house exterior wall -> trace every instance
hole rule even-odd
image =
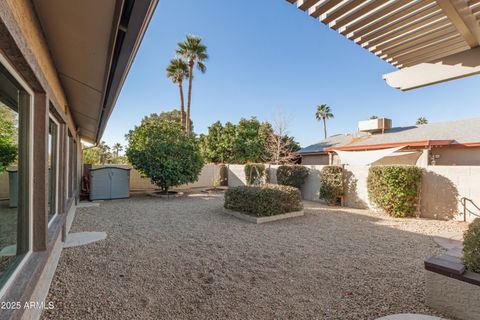
[[[329,163],[329,156],[328,154],[314,155],[310,155],[306,154],[308,155],[302,155],[302,164],[305,165],[328,165]]]
[[[73,212],[78,198],[78,185],[71,185],[78,181],[78,175],[81,156],[78,149],[80,145],[75,123],[71,117],[63,90],[58,78],[56,69],[48,50],[48,46],[44,38],[31,1],[25,0],[0,0],[0,55],[7,65],[21,78],[31,92],[32,99],[30,129],[33,133],[32,138],[26,138],[32,148],[28,156],[31,161],[28,170],[31,178],[28,182],[31,191],[24,191],[21,199],[27,203],[30,208],[31,216],[29,222],[32,226],[30,236],[31,241],[30,250],[5,286],[0,289],[1,301],[17,301],[23,304],[31,299],[45,299],[51,278],[51,271],[56,267],[58,252],[61,248],[66,233],[65,226],[67,212]],[[59,205],[55,215],[49,223],[47,216],[48,210],[48,184],[49,178],[47,157],[48,124],[50,118],[55,118],[58,123],[59,163],[56,196]],[[19,319],[23,317],[25,310],[0,310],[0,319]],[[67,130],[71,132],[71,138],[77,142],[77,148],[68,148]],[[40,315],[41,309],[24,316],[34,319]],[[9,191],[4,187],[0,192],[0,198],[9,197]],[[65,191],[68,185],[72,186],[74,191],[70,196]],[[76,162],[67,163],[70,155],[74,155]],[[6,180],[4,172],[0,176],[0,181]],[[71,178],[68,171],[72,171]]]
[[[445,165],[458,166],[480,166],[480,148],[474,147],[470,148],[436,148],[432,149],[431,154],[439,157],[435,159],[435,164],[443,166]]]

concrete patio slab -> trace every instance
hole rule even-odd
[[[82,232],[78,233],[72,233],[68,235],[65,242],[64,247],[65,248],[80,246],[86,245],[95,242],[106,239],[107,235],[105,232]]]
[[[433,237],[433,239],[438,245],[447,250],[449,250],[455,248],[460,248],[464,245],[462,245],[463,242],[459,240],[452,239],[441,237]]]

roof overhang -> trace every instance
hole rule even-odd
[[[480,0],[286,0],[291,3],[296,3],[297,7],[330,27],[397,68],[402,70],[383,76],[388,84],[403,91],[480,73],[480,61],[478,48],[480,44]]]
[[[424,140],[422,141],[415,141],[392,143],[379,144],[361,145],[354,145],[331,148],[325,149],[326,151],[331,152],[335,152],[336,150],[345,151],[359,151],[374,150],[390,148],[403,147],[415,147],[417,148],[422,147],[447,146],[454,144],[454,140]]]
[[[39,19],[69,105],[68,108],[76,124],[81,137],[89,142],[99,142],[104,131],[128,72],[155,8],[158,0],[88,0],[76,1],[54,0],[33,0],[36,12]]]

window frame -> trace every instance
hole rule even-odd
[[[28,196],[22,199],[28,201],[24,205],[24,211],[22,214],[26,213],[28,228],[28,249],[23,255],[14,267],[14,270],[6,277],[8,277],[0,288],[0,298],[4,296],[6,292],[10,287],[28,260],[33,251],[33,182],[33,164],[34,118],[34,111],[35,95],[33,91],[10,63],[0,51],[0,63],[5,70],[11,75],[20,86],[29,96],[29,100],[25,110],[26,132],[26,139],[24,142],[27,148],[22,152],[26,152],[26,159],[23,160],[27,173],[22,175],[22,184],[23,190],[19,190],[20,193],[28,189]],[[19,139],[25,139],[20,136]]]
[[[59,187],[60,165],[60,141],[61,125],[54,114],[50,110],[49,115],[49,120],[53,121],[56,126],[56,130],[55,153],[55,179],[54,184],[55,188],[54,193],[55,191],[55,202],[54,213],[48,220],[48,224],[47,228],[49,228],[52,223],[55,219],[59,213]],[[50,188],[50,185],[47,187]],[[53,154],[53,149],[52,152]],[[48,211],[47,216],[48,216]]]

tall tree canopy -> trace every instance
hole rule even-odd
[[[185,61],[179,58],[176,58],[171,60],[169,65],[166,70],[167,76],[173,83],[178,85],[179,89],[180,99],[180,115],[181,123],[182,127],[186,130],[186,116],[184,106],[183,81],[189,77],[189,70],[188,66]]]
[[[316,111],[315,116],[318,121],[323,121],[324,131],[324,136],[326,140],[327,138],[327,131],[326,120],[334,118],[334,116],[329,106],[325,104],[322,104],[317,106],[317,110]]]
[[[266,122],[261,123],[254,117],[247,119],[242,118],[237,125],[227,122],[224,126],[219,120],[209,127],[208,134],[200,136],[201,151],[206,161],[217,163],[235,163],[242,164],[250,162],[267,162],[273,160],[277,162],[288,163],[287,158],[293,159],[292,154],[299,150],[299,145],[294,141],[293,137],[284,134],[280,137],[273,129],[270,123]],[[279,146],[278,150],[271,147],[274,141]]]
[[[188,66],[188,80],[189,80],[187,101],[186,124],[186,131],[190,132],[194,131],[190,127],[191,100],[192,94],[193,70],[195,66],[202,73],[206,73],[206,67],[205,63],[209,58],[207,51],[207,47],[202,43],[202,38],[195,36],[191,35],[187,35],[185,41],[178,43],[177,55],[183,58],[186,62]]]

